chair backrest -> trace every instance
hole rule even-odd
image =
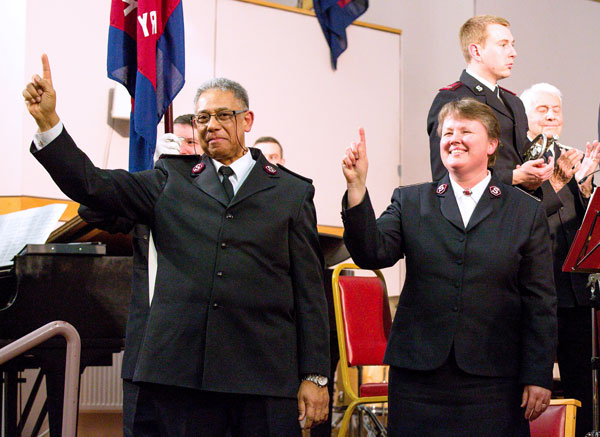
[[[385,282],[380,272],[376,272],[377,276],[366,277],[362,276],[339,276],[338,280],[343,327],[348,365],[352,366],[363,365],[382,365],[385,350],[391,326],[391,316]]]
[[[553,399],[545,412],[538,418],[530,423],[530,429],[531,437],[573,437],[575,434],[576,408],[581,405],[579,401],[572,399]]]
[[[565,437],[565,432],[564,434],[566,415],[566,406],[562,405],[558,406],[548,406],[547,410],[537,419],[530,423],[530,427],[531,437]]]

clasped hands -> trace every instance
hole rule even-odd
[[[521,185],[527,189],[532,190],[539,188],[544,181],[548,180],[556,192],[560,191],[574,176],[578,181],[590,174],[596,169],[600,160],[600,144],[597,140],[591,144],[587,142],[585,154],[577,149],[568,149],[563,151],[555,164],[553,157],[546,163],[541,159],[531,160],[517,166],[513,173],[513,185]],[[586,197],[591,194],[592,184],[590,179],[580,186],[581,191]]]

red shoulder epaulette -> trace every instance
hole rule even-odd
[[[447,90],[454,91],[464,84],[460,81],[458,81],[454,83],[440,89],[439,91],[445,91]]]
[[[500,86],[499,87],[499,88],[511,94],[516,96],[516,93],[513,92],[507,89]]]

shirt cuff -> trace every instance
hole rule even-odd
[[[49,130],[44,132],[36,132],[34,136],[33,141],[35,146],[38,151],[50,143],[59,136],[62,131],[63,127],[63,123],[59,120],[57,124]]]

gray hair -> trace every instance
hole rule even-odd
[[[206,81],[198,87],[194,102],[195,107],[199,98],[206,91],[213,89],[217,89],[223,91],[229,91],[233,93],[235,98],[240,102],[245,110],[249,109],[249,99],[247,91],[238,82],[225,78],[214,78]]]
[[[562,94],[560,90],[556,87],[548,83],[538,83],[533,85],[529,88],[522,92],[520,96],[525,108],[526,114],[530,114],[530,111],[534,109],[535,99],[536,94],[542,92],[548,93],[557,97],[562,105]]]

